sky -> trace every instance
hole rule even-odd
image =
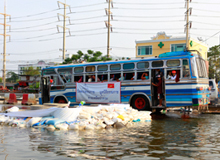
[[[7,26],[7,33],[11,36],[7,38],[6,51],[7,55],[6,70],[17,72],[18,68],[18,64],[25,64],[36,63],[40,60],[47,62],[62,62],[62,56],[63,40],[62,28],[59,27],[59,33],[56,26],[63,26],[63,17],[57,14],[64,14],[63,5],[58,6],[58,2],[54,0],[4,0],[0,0],[0,13],[4,13],[4,2],[6,1],[6,13],[12,16],[10,21],[7,17],[7,24],[11,25],[10,30]],[[185,17],[186,9],[184,0],[112,0],[114,6],[111,10],[113,17],[111,21],[112,29],[110,36],[110,55],[116,57],[135,57],[135,40],[149,40],[159,32],[164,31],[168,36],[177,37],[182,37],[186,36],[184,30],[186,22]],[[107,53],[107,29],[104,22],[108,20],[104,9],[108,7],[108,3],[104,0],[66,0],[66,2],[70,7],[66,11],[68,17],[66,24],[67,31],[66,36],[66,49],[68,54],[76,54],[79,49],[85,53],[90,49],[96,51],[101,51],[105,56]],[[190,37],[197,39],[199,37],[210,47],[219,44],[220,26],[220,0],[192,0],[189,7],[193,9],[189,19],[193,23],[190,32]],[[3,62],[3,55],[0,53],[0,74],[2,76]],[[3,36],[0,35],[0,52],[3,53]],[[0,24],[0,33],[3,34],[3,26]],[[4,23],[2,14],[0,16],[0,23]],[[60,0],[60,2],[65,2],[64,0]]]

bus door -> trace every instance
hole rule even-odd
[[[41,90],[42,104],[46,103],[50,103],[50,77],[41,77]]]
[[[162,80],[162,85],[163,101],[163,107],[166,103],[165,97],[165,84],[164,73],[164,69],[157,70],[155,69],[151,71],[151,98],[152,106],[156,106],[159,105],[159,99],[157,89],[158,87],[152,85],[152,83],[157,84],[158,82],[157,75],[159,74],[161,76]]]

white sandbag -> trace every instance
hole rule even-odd
[[[13,112],[18,112],[19,110],[20,109],[16,106],[13,106],[13,107],[6,110],[6,113]]]
[[[31,118],[27,123],[27,126],[30,127],[34,124],[39,122],[42,118],[43,117],[35,117]]]
[[[94,130],[95,128],[95,126],[90,124],[86,126],[85,129],[86,130]]]
[[[69,125],[65,123],[61,123],[63,124],[59,124],[55,126],[56,129],[63,130],[68,130]]]
[[[53,125],[49,125],[45,127],[47,128],[46,129],[50,131],[54,131],[56,129]]]
[[[79,125],[77,124],[71,124],[70,126],[69,124],[69,129],[72,130],[79,130]]]
[[[54,115],[54,118],[63,119],[61,120],[70,121],[74,121],[76,120],[78,116],[81,111],[81,108],[57,108],[57,110],[55,110],[52,114],[53,117]]]
[[[84,123],[79,123],[79,130],[84,130],[86,126],[86,124]]]
[[[115,122],[111,120],[107,121],[103,121],[108,125],[113,125]]]

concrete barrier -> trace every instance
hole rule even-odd
[[[4,103],[7,104],[17,104],[17,99],[15,94],[13,93],[9,93],[5,94],[5,96]]]
[[[37,104],[35,94],[23,94],[23,98],[21,104],[24,105],[30,105]]]

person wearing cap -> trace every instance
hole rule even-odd
[[[176,71],[174,70],[173,69],[172,74],[171,80],[175,80],[176,78]]]
[[[162,87],[162,80],[161,75],[157,75],[157,77],[158,83],[156,84],[152,83],[152,85],[157,87],[157,91],[159,98],[159,105],[157,106],[161,107],[162,105],[163,98]]]

